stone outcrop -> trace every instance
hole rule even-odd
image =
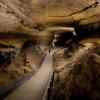
[[[0,88],[1,90],[6,87],[9,86],[15,82],[23,77],[23,76],[28,75],[29,75],[37,70],[41,64],[43,59],[45,55],[44,50],[45,52],[45,47],[41,45],[32,45],[31,43],[30,47],[27,43],[28,47],[27,45],[28,48],[12,48],[8,47],[8,49],[6,45],[5,44],[6,48],[1,48],[0,46]]]
[[[13,60],[14,59],[16,54],[16,50],[9,51],[11,50],[7,51],[3,50],[4,51],[0,51],[0,68],[4,68],[8,66]],[[10,48],[9,47],[9,49],[10,49]]]
[[[99,45],[95,46],[88,44],[89,45],[85,45],[85,47],[83,47],[77,46],[79,47],[73,50],[76,52],[74,52],[69,49],[60,49],[57,53],[56,51],[55,58],[55,68],[54,81],[51,93],[51,100],[99,100],[100,98],[100,47]]]

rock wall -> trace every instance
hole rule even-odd
[[[51,96],[50,100],[99,100],[100,98],[100,64],[100,45],[95,46],[91,45],[91,47],[88,43],[88,45],[82,47],[78,46],[78,48],[74,49],[74,52],[69,49],[61,49],[57,52],[56,53],[54,58],[55,60],[55,68],[54,81],[53,86],[51,90]]]
[[[34,72],[39,68],[46,53],[47,52],[44,52],[46,49],[47,48],[42,45],[32,45],[32,43],[30,47],[27,43],[28,47],[27,45],[28,48],[16,48],[16,47],[12,49],[12,48],[9,47],[3,48],[0,47],[0,60],[1,58],[0,63],[0,87],[1,91],[2,89],[7,87],[8,86],[9,86],[15,82],[23,77],[23,76],[28,75],[29,75]]]
[[[26,41],[31,40],[37,40],[40,45],[40,41],[42,41],[41,43],[45,42],[45,45],[48,41],[51,43],[47,38],[47,34],[49,39],[54,36],[49,37],[50,32],[46,31],[45,31],[48,26],[69,26],[74,27],[78,37],[80,37],[88,34],[90,36],[96,34],[100,35],[99,34],[100,30],[100,0],[0,0],[0,44],[7,46],[5,48],[0,45],[1,50],[0,51],[0,58],[2,59],[0,63],[0,86],[1,88],[6,86],[12,83],[23,75],[36,69],[35,65],[36,66],[40,65],[40,63],[43,58],[44,53],[43,49],[39,48],[37,50],[37,46],[32,45],[34,46],[31,49],[29,43],[28,46],[23,45]],[[72,63],[75,65],[71,65],[71,69],[65,70],[68,66],[66,64],[66,59],[60,60],[65,62],[58,62],[62,64],[62,65],[58,67],[59,63],[55,68],[57,75],[57,79],[54,84],[54,88],[52,96],[52,99],[56,100],[69,99],[71,96],[72,98],[71,100],[76,96],[79,95],[84,98],[85,92],[89,93],[89,98],[93,98],[94,100],[97,100],[99,98],[98,94],[98,90],[94,89],[95,93],[92,92],[92,88],[95,88],[90,84],[92,84],[89,79],[89,84],[87,81],[88,75],[87,71],[85,72],[87,73],[84,72],[85,68],[89,70],[88,71],[91,75],[89,75],[90,79],[94,79],[94,76],[91,76],[95,73],[90,71],[95,67],[90,68],[92,62],[91,57],[95,58],[98,60],[99,56],[97,53],[95,56],[90,54],[95,52],[94,48],[91,52],[91,50],[87,54],[86,52],[85,57],[79,54],[80,58],[78,58],[77,62],[74,63],[70,61],[68,61]],[[86,81],[88,85],[89,85],[88,90],[84,90],[85,85],[87,84],[81,86],[77,82],[81,82],[82,77],[82,81]],[[79,76],[83,75],[83,76],[80,78],[75,74],[72,74],[77,72],[76,68],[77,66],[81,67],[82,66],[83,67],[82,71],[78,74]],[[64,56],[65,58],[70,57],[74,54],[71,50],[70,54]],[[93,58],[93,64],[98,63]],[[78,61],[79,63],[81,59],[82,60],[81,65],[78,65]],[[68,83],[66,77],[70,77]],[[97,98],[97,99],[94,99],[94,96],[95,94]],[[89,55],[87,60],[86,58],[85,58],[88,54]],[[86,67],[83,62],[86,61]],[[90,59],[90,63],[88,63],[88,59],[89,59]],[[75,68],[76,72],[72,72]],[[69,87],[65,84],[69,84],[70,83]],[[85,73],[87,77],[84,78]],[[73,80],[77,83],[74,84]],[[76,95],[74,92],[77,90]],[[39,59],[39,62],[35,61]],[[94,65],[98,67],[98,64]],[[77,85],[77,89],[75,86],[73,85]],[[61,83],[59,84],[55,85],[57,84],[55,83]],[[69,76],[69,72],[71,72],[70,74]],[[91,95],[90,93],[89,91],[91,91]],[[97,69],[96,72],[98,73]],[[44,45],[43,48],[45,48]],[[34,58],[35,56],[36,60]],[[31,60],[34,59],[34,61]],[[82,92],[79,91],[82,90]],[[46,41],[43,40],[45,39]],[[60,72],[61,69],[61,74]],[[78,77],[77,79],[76,76]],[[75,78],[76,80],[73,79]],[[84,57],[84,61],[83,60]]]

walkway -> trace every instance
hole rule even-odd
[[[46,56],[42,64],[40,69],[39,70],[32,78],[22,85],[16,90],[14,92],[4,99],[5,100],[42,100],[43,97],[47,87],[48,83],[48,82],[50,79],[51,75],[53,71],[53,57],[54,51],[51,52],[51,53]]]

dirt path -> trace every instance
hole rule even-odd
[[[16,90],[14,92],[4,99],[5,100],[42,100],[44,94],[46,90],[46,88],[48,84],[48,82],[52,73],[53,69],[53,58],[52,60],[54,52],[53,50],[51,53],[46,56],[42,64],[40,69],[39,70],[32,78],[22,85]]]

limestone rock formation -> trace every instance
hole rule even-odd
[[[49,26],[56,26],[73,27],[75,30],[76,34],[75,43],[70,45],[74,45],[74,49],[72,50],[68,50],[70,49],[60,51],[55,55],[55,59],[56,63],[55,68],[55,78],[54,85],[52,89],[51,99],[58,100],[73,100],[73,98],[77,98],[79,99],[83,97],[88,98],[92,98],[94,100],[99,100],[100,98],[99,94],[100,92],[99,90],[100,86],[99,87],[100,80],[99,67],[100,65],[99,60],[100,62],[100,57],[99,53],[100,47],[96,46],[96,44],[100,44],[100,38],[98,39],[96,43],[92,43],[91,47],[87,48],[91,44],[85,44],[86,48],[83,46],[85,40],[81,41],[80,41],[85,35],[85,39],[87,37],[91,37],[91,35],[93,35],[100,36],[100,0],[0,0],[0,59],[1,57],[0,64],[0,88],[7,86],[11,84],[24,75],[25,75],[35,70],[40,65],[43,58],[49,45],[51,46],[52,41],[54,37],[55,33],[52,32],[47,30]],[[82,42],[81,49],[79,49],[79,44]],[[68,35],[67,38],[68,39],[73,37]],[[78,44],[74,44],[77,42],[76,41],[81,42]],[[90,95],[87,97],[86,93]],[[59,59],[56,58],[59,57]],[[64,36],[60,37],[61,38]],[[93,86],[95,85],[96,87]]]
[[[69,52],[66,52],[67,49],[63,49],[58,51],[55,55],[55,68],[54,81],[51,93],[51,100],[99,100],[100,98],[100,47],[99,45],[94,47],[87,45],[89,46],[81,47],[77,48],[75,52],[73,52],[69,50]],[[69,55],[71,56],[68,56]]]
[[[34,72],[38,69],[45,55],[44,50],[46,49],[43,49],[43,46],[38,46],[40,45],[36,46],[33,45],[29,47],[25,49],[26,48],[22,49],[24,48],[20,49],[21,48],[17,49],[19,48],[1,48],[0,46],[0,90],[1,90],[6,87],[9,86],[14,83],[18,80],[22,78],[23,76],[28,75],[29,75]]]
[[[38,23],[47,24],[65,24],[73,26],[78,25],[87,25],[92,27],[93,28],[98,28],[100,20],[99,21],[100,13],[99,15],[100,7],[99,0],[72,0],[68,1],[64,0],[52,0],[54,1],[48,0],[15,0],[17,1],[11,0],[0,0],[0,7],[1,5],[0,12],[0,27],[1,25],[2,29],[0,29],[1,32],[13,31],[17,30],[19,32],[25,32],[26,34],[26,30],[29,34],[29,31],[33,32],[34,28],[34,27],[38,25]],[[26,28],[27,26],[27,30]]]

